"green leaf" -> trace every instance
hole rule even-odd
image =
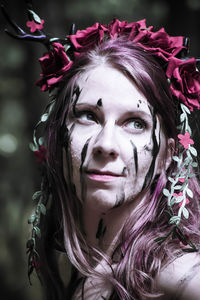
[[[174,190],[181,190],[182,186],[180,185],[176,185],[175,187],[174,185]]]
[[[38,198],[42,195],[42,191],[38,191],[34,193],[32,197],[32,200],[36,200]]]
[[[189,115],[190,113],[190,109],[189,111],[188,107],[183,104],[181,104],[181,106],[182,110],[188,113]]]
[[[183,215],[187,220],[189,216],[189,212],[188,211],[184,206],[183,211]]]
[[[31,15],[33,19],[36,23],[41,24],[41,20],[39,16],[33,11],[32,10],[28,10]]]
[[[198,168],[198,163],[197,162],[193,162],[192,165],[192,167],[196,168],[197,166]],[[192,175],[194,175],[193,173]],[[189,174],[189,176],[190,176],[190,175]]]
[[[42,115],[41,118],[41,122],[46,122],[46,121],[48,118],[48,114],[46,113]]]
[[[195,148],[191,146],[190,145],[189,149],[192,154],[192,155],[196,157],[197,156],[197,152]]]
[[[41,136],[38,140],[39,145],[42,146],[44,142],[44,138],[42,137]]]
[[[174,181],[175,180],[171,177],[168,177],[168,179],[172,184]]]
[[[196,176],[194,175],[196,174],[192,173],[188,175],[188,178],[192,178]]]
[[[170,201],[170,207],[172,207],[176,201],[176,198],[174,197],[172,197]]]
[[[29,146],[30,150],[34,152],[34,151],[38,151],[39,150],[38,146],[32,143],[30,143]]]
[[[186,190],[187,195],[191,198],[193,198],[193,194],[192,189],[191,191],[188,187]]]
[[[174,216],[170,218],[169,223],[170,224],[174,224],[178,225],[180,222],[180,217],[178,216]]]
[[[183,112],[180,116],[180,122],[183,122],[184,121],[186,117],[184,113]]]
[[[171,158],[175,161],[179,162],[179,157],[178,156],[174,156]]]
[[[41,232],[39,227],[35,226],[32,228],[35,230],[36,234],[40,239],[41,237]]]
[[[34,213],[33,215],[30,216],[28,220],[28,224],[30,224],[34,223],[36,217]]]
[[[175,203],[180,203],[184,198],[184,196],[177,196],[179,197],[175,197]]]
[[[165,189],[163,189],[163,193],[166,197],[170,196],[169,190]]]
[[[43,215],[46,215],[46,209],[45,205],[41,203],[40,206],[40,210]]]

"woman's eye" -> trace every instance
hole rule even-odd
[[[126,123],[125,125],[128,129],[138,131],[136,130],[140,131],[144,129],[145,129],[146,126],[144,121],[140,119],[129,119]]]
[[[89,111],[78,111],[80,112],[76,112],[76,118],[79,120],[85,122],[83,121],[88,122],[97,122],[97,119],[94,113]]]

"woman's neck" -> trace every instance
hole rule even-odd
[[[139,200],[127,203],[122,206],[107,210],[106,212],[102,211],[96,210],[95,205],[90,205],[94,202],[89,202],[89,204],[85,203],[83,207],[83,223],[87,241],[90,246],[100,248],[106,255],[110,256],[117,245],[121,231],[125,222],[129,217],[132,212],[137,205],[137,203],[141,200],[137,199]]]

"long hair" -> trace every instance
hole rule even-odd
[[[60,86],[59,92],[53,109],[48,119],[45,135],[45,140],[47,151],[47,170],[45,175],[53,196],[52,205],[50,216],[44,220],[43,241],[39,246],[39,250],[43,258],[43,277],[47,285],[48,299],[70,299],[73,290],[72,283],[76,277],[76,269],[85,277],[90,276],[97,277],[103,282],[109,282],[112,290],[110,299],[143,299],[156,296],[155,278],[162,266],[179,255],[181,248],[179,239],[167,239],[159,246],[155,239],[166,235],[170,230],[169,217],[166,213],[167,207],[167,202],[165,197],[162,193],[163,188],[167,186],[167,178],[176,170],[173,161],[167,171],[163,171],[150,185],[146,193],[144,201],[136,207],[124,224],[120,235],[120,239],[110,261],[100,249],[95,249],[87,245],[81,224],[81,213],[82,207],[80,202],[75,195],[73,182],[71,181],[72,175],[70,147],[70,133],[67,129],[66,124],[70,107],[73,103],[73,94],[76,87],[76,83],[81,74],[102,64],[110,66],[121,72],[132,81],[143,94],[153,108],[153,114],[158,115],[161,121],[161,125],[167,138],[172,137],[177,143],[176,116],[176,109],[163,68],[153,57],[150,52],[146,51],[136,44],[128,41],[124,38],[106,41],[76,59],[71,69],[67,72]],[[200,227],[199,186],[196,178],[192,178],[190,184],[194,194],[194,198],[187,207],[190,213],[189,219],[182,220],[182,230],[191,240],[199,246]],[[71,262],[73,279],[66,295],[58,274],[56,263],[50,253],[54,246],[66,252]],[[95,265],[103,259],[110,265],[110,274],[103,274],[95,270]],[[67,174],[63,174],[63,147],[66,153]],[[116,265],[112,269],[112,263]]]

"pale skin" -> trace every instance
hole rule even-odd
[[[125,221],[136,207],[142,203],[145,193],[157,174],[167,169],[171,161],[172,151],[174,144],[173,139],[167,139],[163,132],[159,117],[155,113],[144,96],[129,79],[117,70],[105,65],[103,65],[87,71],[78,79],[72,107],[67,125],[70,135],[70,141],[72,165],[72,181],[75,186],[77,197],[83,206],[82,217],[84,229],[88,245],[100,247],[109,257],[117,243],[120,231]],[[159,288],[168,296],[176,285],[192,266],[186,255],[182,257],[184,264],[183,272],[179,272],[178,259],[166,267],[160,274],[157,280]],[[94,300],[109,296],[109,287],[101,286],[97,280],[88,278],[85,283],[84,292],[84,299]],[[186,291],[178,299],[187,299],[182,297],[187,293],[187,289],[195,290],[190,278],[191,283],[187,285]],[[102,272],[108,272],[108,266],[100,266],[95,267]],[[81,289],[74,295],[74,299],[81,299]],[[173,272],[174,280],[170,281],[170,272]],[[158,299],[169,299],[164,296]],[[200,261],[199,256],[195,259]]]

